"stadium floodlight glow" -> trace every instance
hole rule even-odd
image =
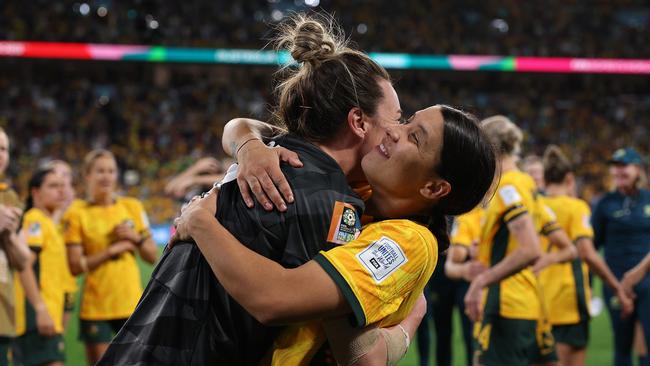
[[[267,65],[275,66],[292,63],[292,59],[288,52],[279,52],[268,50],[192,48],[133,45],[92,44],[72,43],[0,41],[0,57],[62,59],[115,61],[129,61],[218,64]],[[392,69],[421,69],[471,71],[532,72],[549,73],[635,74],[650,75],[650,59],[611,59],[491,56],[459,55],[429,55],[398,53],[368,53],[371,57],[384,67]]]

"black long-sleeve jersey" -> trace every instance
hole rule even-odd
[[[134,312],[116,336],[98,365],[256,365],[268,350],[281,327],[264,326],[239,305],[222,287],[196,245],[189,242],[177,244],[164,253]],[[216,217],[237,239],[256,252],[289,268],[306,263],[319,252],[354,239],[360,230],[360,217],[364,207],[363,202],[348,185],[344,174],[336,162],[316,146],[291,136],[282,136],[275,142],[297,153],[304,164],[300,169],[283,164],[282,169],[292,188],[295,200],[285,213],[265,211],[258,203],[253,209],[246,208],[236,182],[225,183],[220,190]]]

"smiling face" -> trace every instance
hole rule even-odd
[[[89,191],[92,197],[104,197],[111,194],[115,191],[117,180],[117,166],[115,161],[112,157],[103,155],[96,158],[90,167],[87,173],[86,178],[89,187]]]
[[[395,90],[389,81],[381,79],[378,83],[382,91],[383,96],[379,102],[373,117],[367,117],[366,132],[361,149],[362,156],[367,154],[379,144],[386,135],[386,129],[397,126],[400,122],[402,115],[399,99]]]
[[[402,212],[399,214],[415,214],[430,203],[430,197],[423,193],[427,185],[434,185],[441,180],[435,173],[435,167],[438,163],[443,141],[444,121],[439,107],[432,107],[419,111],[404,124],[388,128],[380,143],[362,159],[362,168],[373,190],[373,200],[377,199],[380,206],[410,206],[413,212]],[[402,201],[401,205],[395,205],[396,201]]]

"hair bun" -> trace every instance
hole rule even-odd
[[[336,54],[339,43],[336,38],[336,30],[328,26],[317,20],[312,19],[302,15],[297,15],[281,26],[281,35],[277,46],[282,49],[288,50],[291,55],[298,63],[309,64],[317,66],[324,61],[332,58]]]

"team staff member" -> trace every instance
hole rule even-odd
[[[17,338],[15,344],[15,361],[17,365],[49,365],[53,366],[62,365],[65,360],[63,337],[63,316],[66,281],[69,275],[65,246],[62,235],[53,219],[55,214],[64,204],[64,185],[63,178],[55,173],[53,169],[44,168],[36,171],[32,176],[28,185],[28,195],[22,229],[27,239],[27,243],[32,252],[31,263],[20,274],[21,285],[16,287]]]
[[[8,365],[8,356],[11,342],[16,330],[14,300],[15,296],[14,283],[14,270],[22,270],[27,264],[30,254],[23,235],[16,233],[20,227],[20,220],[22,213],[22,205],[15,191],[6,183],[2,180],[9,163],[9,137],[0,126],[0,366]]]
[[[580,257],[570,262],[552,265],[541,271],[540,278],[543,286],[547,308],[553,310],[549,313],[561,365],[584,365],[589,334],[589,314],[590,292],[587,266],[591,267],[617,295],[629,313],[631,310],[632,302],[625,294],[621,285],[595,250],[593,244],[593,231],[590,220],[591,212],[587,203],[575,197],[575,180],[570,163],[557,146],[550,146],[545,150],[544,158],[546,193],[545,203],[553,210],[561,227],[565,230],[577,248]],[[556,249],[542,248],[551,256],[557,253]]]
[[[594,241],[597,247],[604,247],[605,260],[618,280],[622,279],[625,273],[640,263],[650,250],[650,191],[643,188],[645,178],[640,155],[632,147],[616,150],[610,160],[610,174],[613,179],[615,190],[607,193],[595,206],[592,219],[595,236]],[[631,351],[634,335],[634,323],[638,319],[641,324],[647,345],[650,339],[650,279],[646,278],[635,287],[636,298],[634,302],[635,313],[628,317],[622,317],[620,302],[614,299],[616,294],[609,288],[603,289],[613,328],[615,344],[614,366],[631,366]],[[650,364],[649,357],[640,357],[642,366]]]
[[[466,310],[470,319],[481,322],[480,331],[476,334],[478,346],[476,351],[478,365],[529,365],[538,346],[536,339],[537,323],[542,314],[541,300],[539,296],[537,279],[529,267],[541,254],[538,232],[534,219],[541,208],[536,198],[536,187],[531,177],[517,169],[516,161],[523,135],[520,129],[504,116],[494,116],[483,121],[482,126],[495,145],[500,156],[502,174],[496,193],[486,208],[485,220],[479,245],[479,260],[489,268],[472,280],[465,298]],[[487,294],[483,297],[483,290],[487,286]]]
[[[72,206],[64,215],[65,239],[70,267],[73,275],[86,274],[81,301],[80,318],[80,339],[85,343],[88,362],[94,365],[104,352],[113,336],[133,311],[142,293],[141,278],[135,258],[136,251],[145,261],[154,264],[157,254],[157,249],[150,235],[148,219],[141,202],[133,198],[116,196],[117,165],[113,154],[105,150],[93,150],[85,156],[83,172],[85,177],[88,198]]]

